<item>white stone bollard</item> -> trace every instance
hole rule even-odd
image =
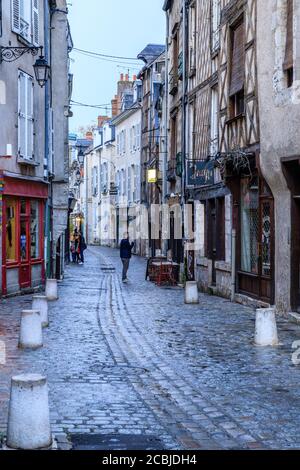
[[[49,301],[57,300],[58,298],[58,287],[57,280],[55,279],[47,279],[46,282],[46,296]]]
[[[48,448],[52,442],[52,438],[50,422],[48,396],[48,390],[46,377],[36,374],[26,374],[12,377],[7,432],[7,446],[14,449],[31,450],[44,448]]]
[[[33,298],[32,305],[32,309],[40,311],[40,312],[42,327],[46,327],[49,325],[48,312],[48,301],[46,296],[40,295],[34,295]]]
[[[37,349],[43,346],[43,340],[41,318],[39,310],[22,310],[21,322],[19,343],[19,347],[25,349]]]
[[[199,304],[199,295],[198,286],[196,281],[188,281],[190,282],[186,282],[185,289],[185,303],[188,304]]]
[[[275,346],[279,344],[278,339],[275,311],[273,308],[264,308],[262,309],[257,309],[256,312],[255,337],[255,344],[259,346]]]

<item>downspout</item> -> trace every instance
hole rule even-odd
[[[165,205],[167,201],[167,191],[168,187],[167,178],[168,156],[168,147],[169,141],[168,130],[169,122],[168,118],[169,102],[169,59],[168,55],[169,49],[169,32],[170,24],[169,13],[167,9],[166,14],[166,39],[165,62],[165,87],[164,94],[165,92],[164,107],[164,137],[163,158],[163,193],[162,200]],[[162,254],[167,255],[168,241],[164,239],[162,248],[164,253]]]
[[[231,254],[232,252],[231,259],[231,264],[232,262],[231,271],[231,302],[234,302],[235,298],[236,284],[236,231],[234,228],[232,231],[232,247]]]
[[[45,220],[44,235],[46,243],[45,242],[44,250],[46,277],[50,277],[52,273],[52,261],[51,238],[51,221],[52,191],[52,185],[49,186],[49,195],[45,209]],[[51,76],[45,86],[45,126],[44,171],[44,179],[49,182],[49,169],[50,165],[49,156],[49,112],[51,105]],[[44,0],[44,55],[49,65],[51,61],[50,50],[51,35],[50,24],[50,16],[51,14],[48,0]]]
[[[183,0],[183,63],[183,83],[182,106],[182,142],[181,150],[182,154],[181,157],[182,161],[181,194],[182,220],[184,221],[185,192],[186,186],[186,141],[187,143],[186,135],[187,121],[186,117],[187,97],[187,87],[188,83],[187,78],[187,43],[188,25],[187,4],[186,0]],[[183,243],[185,240],[185,235],[184,237]]]

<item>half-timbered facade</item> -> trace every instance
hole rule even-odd
[[[261,172],[260,138],[258,96],[257,57],[257,0],[225,0],[221,1],[220,21],[219,78],[219,142],[220,150],[216,160],[225,182],[232,194],[232,226],[236,233],[236,264],[235,291],[272,304],[274,300],[274,231],[273,198],[272,193]]]
[[[168,66],[166,72],[166,91],[165,98],[167,101],[167,122],[166,127],[168,135],[167,142],[167,166],[166,170],[167,188],[165,202],[170,206],[170,223],[168,248],[171,252],[174,260],[179,263],[183,262],[183,249],[182,234],[178,234],[176,228],[179,222],[175,220],[181,210],[184,199],[184,180],[183,176],[184,166],[185,141],[184,136],[185,115],[186,107],[183,99],[185,83],[185,71],[184,35],[186,22],[186,18],[182,0],[166,0],[163,7],[166,13],[167,33],[167,48]]]
[[[138,56],[145,64],[138,77],[140,81],[139,91],[142,105],[141,142],[141,201],[143,205],[148,211],[148,225],[149,229],[141,243],[141,251],[144,256],[150,255],[155,256],[156,250],[161,250],[161,232],[156,236],[153,232],[151,221],[151,212],[150,207],[154,204],[162,204],[162,164],[161,141],[162,137],[161,132],[162,104],[162,94],[164,77],[165,61],[165,46],[149,44]]]
[[[199,215],[196,220],[195,230],[202,241],[196,256],[194,272],[189,265],[188,274],[190,278],[196,276],[202,290],[215,289],[224,295],[230,295],[230,283],[227,275],[230,270],[230,259],[231,251],[230,238],[231,202],[230,191],[226,188],[219,169],[215,167],[215,158],[218,154],[220,148],[219,137],[219,67],[220,35],[220,2],[215,1],[209,2],[196,0],[189,3],[188,8],[188,39],[187,62],[188,91],[187,102],[188,107],[187,118],[186,171],[186,202],[193,203],[197,201],[201,203]]]
[[[201,242],[194,260],[186,255],[187,260],[192,260],[186,274],[190,277],[196,276],[201,288],[228,297],[244,300],[248,297],[269,305],[274,302],[274,205],[272,192],[261,172],[260,137],[257,67],[257,0],[171,0],[165,2],[164,8],[167,12],[168,48],[168,158],[169,204],[178,201],[198,206],[194,219],[194,231]]]

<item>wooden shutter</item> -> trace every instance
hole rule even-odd
[[[32,0],[32,41],[35,46],[39,46],[39,0]]]
[[[128,175],[127,178],[127,190],[128,204],[131,200],[131,167],[128,167],[127,174]]]
[[[19,71],[18,82],[18,153],[21,158],[26,158],[26,77],[23,72]]]
[[[18,34],[20,33],[20,0],[12,0],[11,3],[11,7],[12,27],[12,31]]]
[[[19,71],[18,84],[18,153],[21,158],[28,159],[33,159],[34,155],[34,128],[33,105],[33,78],[23,72]]]
[[[33,159],[34,157],[34,124],[33,101],[33,78],[27,75],[27,111],[26,115],[27,121],[27,158],[29,159]]]
[[[244,21],[237,26],[237,27],[233,29],[232,34],[232,52],[231,69],[231,73],[229,95],[232,96],[236,94],[241,91],[244,87],[245,69],[245,47],[244,40],[245,42],[244,25]]]
[[[293,55],[293,0],[287,0],[287,24],[286,45],[285,58],[283,66],[283,68],[285,71],[290,69],[293,68],[293,62],[294,64]]]

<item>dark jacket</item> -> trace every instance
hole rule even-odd
[[[134,246],[134,242],[130,243],[128,239],[124,239],[121,241],[120,248],[120,256],[121,258],[130,259],[132,256],[132,250]]]

